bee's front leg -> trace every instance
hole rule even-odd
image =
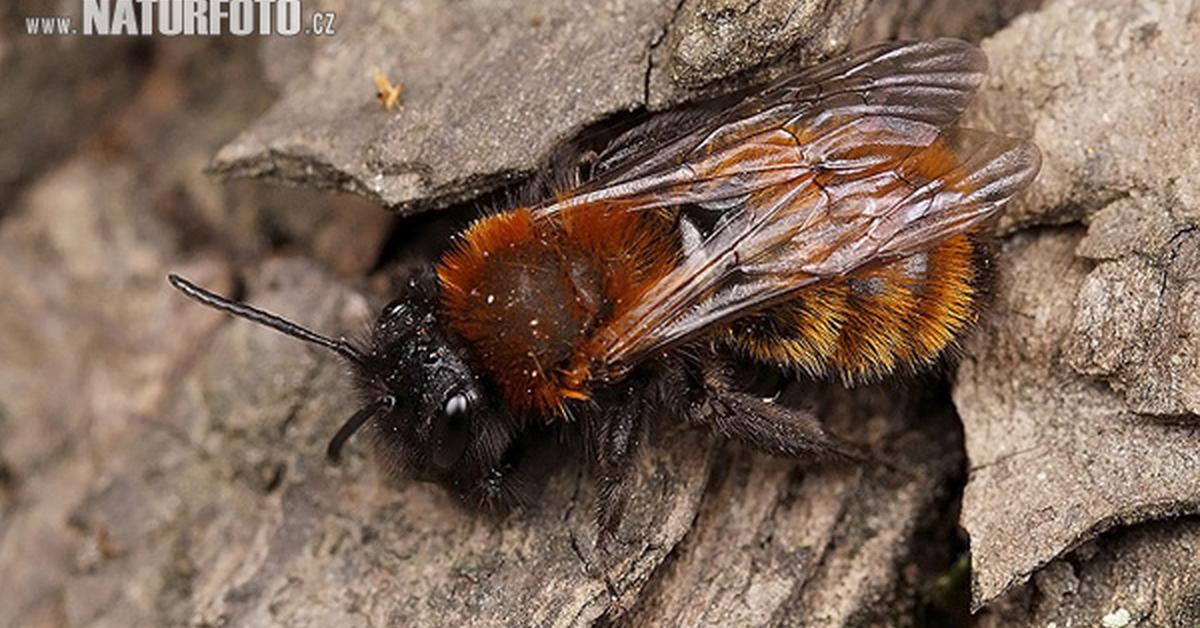
[[[475,509],[502,515],[515,508],[525,508],[531,506],[535,497],[542,491],[546,479],[559,461],[554,454],[554,433],[534,429],[513,433],[498,423],[490,425],[478,438],[478,446],[471,451],[470,460],[461,466],[455,483],[465,503]]]

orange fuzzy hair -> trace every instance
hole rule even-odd
[[[470,344],[476,366],[491,376],[514,411],[547,414],[562,408],[564,398],[586,399],[589,357],[586,348],[591,333],[635,303],[640,294],[674,265],[678,247],[669,222],[653,212],[630,212],[614,206],[585,205],[569,209],[553,219],[537,220],[526,207],[480,219],[471,225],[453,250],[445,255],[437,268],[443,304],[450,328]]]
[[[968,235],[957,235],[945,241],[927,253],[803,288],[793,299],[732,325],[728,337],[732,344],[756,360],[793,367],[817,377],[835,372],[848,382],[862,381],[891,373],[903,366],[917,367],[933,363],[974,318],[977,294],[975,245]],[[924,265],[923,273],[914,268]]]

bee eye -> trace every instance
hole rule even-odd
[[[458,419],[465,418],[469,409],[469,400],[467,396],[460,393],[450,397],[446,403],[444,410],[444,414],[449,418],[453,420]]]
[[[435,421],[433,427],[433,444],[432,461],[438,468],[446,470],[453,466],[462,456],[469,442],[471,422],[471,398],[465,393],[457,393],[450,396]]]

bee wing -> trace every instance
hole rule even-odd
[[[718,219],[705,237],[682,218],[684,250],[676,267],[637,295],[637,300],[596,333],[590,353],[601,376],[621,373],[647,356],[788,297],[806,285],[926,249],[987,219],[1035,176],[1041,159],[1030,143],[979,132],[948,128],[960,115],[984,76],[987,60],[977,48],[959,40],[943,39],[925,42],[884,44],[831,61],[782,81],[721,114],[683,117],[674,136],[655,126],[652,143],[634,129],[600,157],[597,178],[570,194],[534,209],[536,216],[549,217],[566,208],[597,203],[634,210],[692,205],[713,211]]]
[[[1024,141],[971,130],[948,129],[926,148],[868,146],[861,151],[875,165],[869,169],[815,171],[794,181],[755,192],[739,206],[726,212],[709,235],[686,248],[678,265],[639,295],[639,300],[599,332],[592,353],[602,374],[618,375],[648,356],[781,300],[808,285],[845,274],[869,264],[884,263],[924,250],[952,235],[968,231],[989,217],[1033,179],[1041,162],[1036,146]]]
[[[931,144],[942,128],[958,118],[986,73],[987,59],[977,47],[954,38],[928,41],[885,43],[834,59],[780,81],[724,112],[692,111],[655,118],[619,137],[597,160],[596,177],[571,193],[534,209],[535,216],[550,216],[566,208],[600,201],[617,202],[631,209],[662,207],[689,204],[726,206],[760,189],[788,183],[820,169],[850,169],[866,166],[872,155],[850,156],[868,140],[882,146],[914,148]]]

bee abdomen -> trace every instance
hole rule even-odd
[[[968,234],[953,236],[927,251],[887,264],[857,271],[845,277],[819,282],[803,289],[791,300],[737,322],[728,328],[728,343],[756,360],[793,368],[817,377],[835,373],[849,382],[875,378],[903,368],[915,369],[934,363],[976,317],[983,259],[981,249]]]

